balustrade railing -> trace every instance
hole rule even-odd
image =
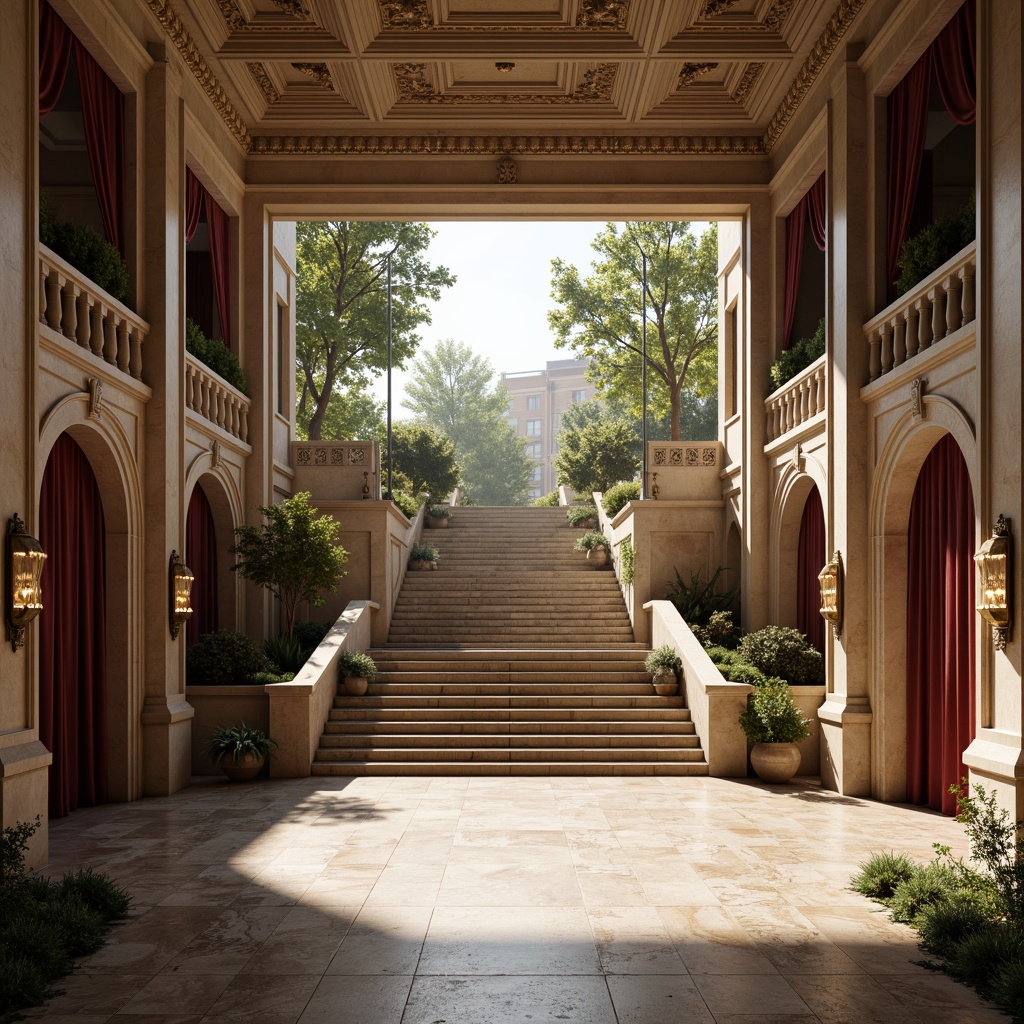
[[[874,381],[975,319],[976,243],[971,244],[876,316],[864,326],[864,331],[868,346],[869,381]]]
[[[248,443],[248,415],[250,402],[248,398],[217,375],[191,354],[186,353],[185,381],[185,400],[187,408],[198,416],[218,426],[244,443]]]
[[[81,348],[135,379],[142,379],[142,345],[150,329],[147,323],[46,247],[39,245],[40,300],[39,320]]]
[[[765,402],[767,417],[767,442],[771,442],[811,419],[825,409],[825,368],[826,356],[821,356],[803,371],[769,396]]]

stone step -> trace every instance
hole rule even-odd
[[[563,696],[578,697],[590,695],[603,698],[614,696],[632,697],[649,695],[653,692],[650,681],[634,682],[589,682],[585,681],[561,682],[533,682],[513,681],[499,682],[484,680],[473,682],[465,681],[437,682],[426,680],[419,682],[376,682],[370,685],[367,696],[471,696],[492,697],[501,696],[520,697],[543,696]]]
[[[444,670],[408,671],[403,667],[381,671],[378,667],[375,686],[393,687],[400,685],[412,685],[431,684],[447,686],[456,684],[495,685],[592,685],[602,686],[610,684],[652,686],[651,677],[645,671],[606,671],[602,670],[561,672],[541,669],[508,671],[494,670],[448,671]]]
[[[559,662],[607,664],[611,662],[625,662],[631,665],[642,663],[646,656],[646,645],[635,643],[597,651],[589,647],[546,647],[514,649],[476,647],[463,650],[439,649],[422,649],[415,653],[383,647],[371,648],[367,651],[378,663],[397,660],[407,663],[411,660],[435,665],[439,663],[450,665],[475,665],[480,662],[496,662],[502,666],[528,662],[527,669],[532,670]]]
[[[378,734],[326,734],[321,738],[320,749],[325,751],[340,749],[365,752],[369,750],[416,749],[459,747],[472,747],[483,749],[525,748],[562,749],[616,749],[621,748],[690,750],[699,749],[699,740],[695,735],[643,734],[562,735],[556,738],[549,734],[533,735],[518,733],[510,735],[439,731],[429,734],[402,734],[398,733]]]
[[[665,720],[659,719],[630,720],[614,719],[606,721],[540,720],[536,718],[493,720],[475,717],[470,720],[454,719],[444,723],[443,729],[437,720],[407,719],[389,718],[383,720],[353,719],[330,720],[325,724],[324,745],[327,737],[355,735],[367,736],[420,735],[436,735],[441,732],[468,735],[534,736],[547,735],[585,736],[594,737],[606,735],[616,737],[658,736],[687,737],[695,736],[695,725],[685,718]]]
[[[701,749],[678,749],[631,747],[616,748],[606,747],[546,747],[542,748],[510,747],[493,748],[476,746],[458,747],[440,745],[433,747],[391,749],[381,748],[372,749],[317,748],[315,762],[332,763],[359,760],[384,762],[389,761],[419,761],[526,762],[534,761],[557,762],[576,762],[593,760],[659,762],[699,762],[704,760]]]
[[[411,762],[385,762],[357,761],[341,763],[312,762],[311,774],[315,776],[441,776],[452,775],[475,776],[578,776],[583,777],[606,776],[708,776],[707,761],[686,763],[650,762],[618,762],[595,759],[587,762],[563,762],[477,763],[461,761]]]
[[[519,694],[492,695],[478,694],[386,694],[368,693],[362,697],[336,696],[332,702],[335,709],[359,708],[470,708],[491,710],[497,708],[559,708],[566,709],[589,708],[643,708],[662,709],[682,706],[681,696],[663,697],[651,694],[615,695],[583,694],[579,695]]]
[[[330,710],[327,725],[366,723],[371,725],[421,723],[441,729],[440,722],[453,729],[461,722],[470,727],[476,722],[505,723],[505,728],[541,723],[553,726],[584,726],[601,732],[614,727],[634,725],[654,728],[656,722],[668,726],[690,722],[688,709],[680,707],[615,708],[501,707],[482,709],[476,706],[453,707],[446,705],[439,707],[350,707]]]

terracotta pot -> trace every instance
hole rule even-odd
[[[368,681],[365,677],[357,676],[345,676],[342,685],[345,694],[351,696],[361,696],[365,695],[368,689]]]
[[[426,516],[426,524],[428,528],[435,529],[444,529],[448,528],[449,522],[449,518]]]
[[[597,520],[594,518],[590,518],[578,522],[574,524],[576,528],[581,528],[585,530],[592,530],[597,528]]]
[[[221,757],[219,764],[225,775],[233,781],[247,781],[256,777],[265,764],[265,757],[261,755],[257,756],[250,754],[243,755],[239,761],[235,760],[233,755],[226,754]]]
[[[671,668],[663,667],[656,670],[653,674],[653,684],[656,694],[660,696],[672,696],[676,694],[678,689],[678,684],[675,673]]]
[[[592,549],[589,553],[588,559],[594,568],[601,568],[607,564],[609,558],[607,549],[602,545]]]
[[[434,568],[434,563],[429,560],[410,560],[409,565],[409,570],[420,571],[430,570]]]
[[[760,779],[770,783],[786,783],[797,773],[801,762],[801,753],[796,743],[757,743],[752,748],[750,757],[752,766]]]

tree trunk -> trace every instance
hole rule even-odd
[[[670,389],[670,410],[671,441],[677,441],[681,440],[680,431],[680,416],[681,412],[680,389],[678,386]]]
[[[322,400],[328,398],[330,394],[325,388],[321,395],[321,402],[316,403],[315,409],[309,421],[308,428],[308,440],[315,441],[321,440],[322,425],[327,408],[327,402]]]

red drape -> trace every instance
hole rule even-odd
[[[214,291],[222,337],[227,347],[231,347],[232,330],[231,317],[231,287],[229,235],[230,219],[206,190],[204,200],[210,243],[210,250]]]
[[[908,801],[953,815],[957,808],[947,789],[967,774],[962,757],[974,734],[974,642],[975,630],[973,553],[975,548],[974,504],[967,467],[956,441],[948,434],[936,444],[922,467],[912,501],[908,536],[907,701],[907,773]]]
[[[976,116],[976,0],[967,0],[932,44],[931,49],[938,87],[946,109],[957,123],[963,125],[974,123]]]
[[[814,241],[820,251],[826,251],[827,230],[825,173],[823,172],[811,187],[805,197],[807,208],[808,221]]]
[[[40,616],[39,709],[40,739],[53,755],[49,779],[49,806],[51,817],[63,816],[80,806],[92,806],[106,799],[105,644],[105,535],[102,505],[95,477],[84,453],[68,435],[61,435],[51,452],[43,478],[40,500],[40,540],[48,556],[44,565],[42,581],[44,609]]]
[[[821,499],[817,487],[813,487],[806,500],[801,521],[798,544],[797,585],[797,629],[804,633],[811,645],[824,654],[825,622],[820,613],[820,587],[818,576],[827,560],[824,517]]]
[[[53,11],[51,6],[44,0],[39,5],[39,116],[43,117],[51,112],[56,104],[63,89],[69,65],[73,36],[63,21]]]
[[[193,613],[186,626],[186,644],[191,646],[198,641],[200,635],[219,630],[218,604],[217,553],[215,530],[212,511],[203,489],[197,484],[191,497],[187,513],[186,532],[185,561],[195,577],[192,587],[191,598]]]
[[[186,167],[186,198],[185,221],[185,242],[191,241],[197,229],[201,215],[205,190],[203,186],[190,169]]]
[[[825,251],[826,242],[825,176],[823,172],[789,214],[785,221],[786,270],[784,301],[784,349],[788,349],[791,344],[799,291],[805,225],[809,222],[814,240],[820,251]]]

